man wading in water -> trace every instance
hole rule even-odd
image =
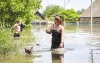
[[[21,30],[20,24],[21,26],[21,20],[18,20],[16,24],[15,23],[13,27],[14,29],[14,40],[19,39]]]

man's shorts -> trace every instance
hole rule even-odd
[[[14,33],[14,37],[20,37],[20,34],[18,33]]]

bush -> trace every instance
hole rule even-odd
[[[11,30],[9,29],[4,28],[0,29],[0,51],[1,49],[0,54],[6,54],[11,52],[12,50],[12,41]]]
[[[25,28],[27,29],[31,29],[32,27],[32,25],[31,24],[27,24]]]

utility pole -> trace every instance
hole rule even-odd
[[[65,8],[65,0],[64,1],[64,10]]]
[[[93,26],[92,19],[92,0],[91,1],[91,7],[90,11],[91,21],[91,34],[92,32],[92,24]]]
[[[65,16],[62,17],[64,17],[64,22],[63,20],[64,27],[66,25],[65,18]],[[65,0],[64,1],[64,10],[65,8]]]

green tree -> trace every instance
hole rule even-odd
[[[66,22],[68,20],[69,21],[78,20],[78,16],[79,16],[74,9],[66,9],[68,10],[64,9],[60,11],[59,14],[59,15],[66,16],[62,18],[65,18]]]
[[[41,1],[42,0],[0,0],[0,20],[1,22],[5,22],[11,24],[11,25],[15,22],[16,22],[17,19],[22,19],[23,20],[25,24],[29,24],[32,20],[34,17],[34,10],[36,9],[40,9],[41,7],[41,3],[40,5]]]
[[[58,15],[62,18],[63,22],[65,18],[66,22],[68,19],[68,21],[72,21],[75,20],[73,21],[78,20],[78,16],[79,16],[75,10],[73,9],[65,9],[57,5],[50,5],[48,6],[47,6],[43,13],[44,16],[48,15],[49,17],[47,18],[52,18],[53,19],[55,15]]]
[[[60,10],[61,12],[61,8],[62,10],[63,8],[57,5],[51,5],[47,6],[43,13],[44,16],[49,15],[57,15]]]

